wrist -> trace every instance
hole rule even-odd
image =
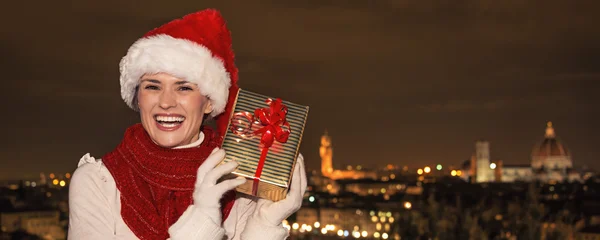
[[[198,237],[206,237],[206,239],[219,239],[223,236],[225,232],[220,223],[220,211],[216,210],[217,213],[215,217],[214,211],[204,208],[200,208],[194,205],[190,205],[180,217],[177,222],[170,227],[168,231],[172,239],[195,239]]]
[[[262,217],[258,215],[254,215],[247,220],[246,226],[242,234],[242,239],[252,239],[275,240],[286,239],[289,235],[288,229],[284,228],[281,222],[278,224],[274,224]]]
[[[254,217],[254,220],[260,222],[264,225],[275,227],[282,226],[282,220],[275,219],[273,216],[269,216],[273,213],[269,213],[267,208],[259,208],[257,212]]]

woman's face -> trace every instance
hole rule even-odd
[[[213,111],[209,99],[201,94],[196,84],[184,80],[165,73],[145,75],[141,78],[137,97],[141,120],[143,126],[155,143],[162,147],[171,148],[188,144],[196,141],[202,124],[204,115]]]

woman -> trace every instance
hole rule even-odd
[[[141,123],[128,128],[121,143],[113,151],[98,159],[86,155],[81,159],[70,184],[70,204],[69,239],[224,239],[285,239],[288,235],[288,230],[282,227],[282,221],[300,208],[306,187],[306,180],[303,157],[299,156],[288,195],[284,200],[276,202],[245,196],[237,196],[233,189],[246,181],[242,178],[218,181],[222,176],[231,172],[238,166],[235,162],[219,165],[225,154],[224,150],[218,148],[223,138],[237,89],[238,72],[234,64],[230,33],[218,11],[209,9],[188,15],[151,31],[132,45],[120,64],[121,95],[129,106],[140,113]],[[215,119],[217,127],[215,131],[202,124],[207,117]]]

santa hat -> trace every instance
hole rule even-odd
[[[231,45],[231,35],[222,16],[216,9],[206,9],[172,21],[147,33],[133,44],[120,62],[120,72],[121,96],[128,106],[136,111],[138,107],[134,105],[135,92],[141,78],[144,74],[167,73],[190,82],[198,84],[200,92],[210,100],[213,107],[211,116],[215,117],[220,133],[224,133],[231,110],[231,106],[237,93],[238,70],[234,63],[234,55]],[[224,112],[229,114],[220,114]]]

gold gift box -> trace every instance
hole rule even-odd
[[[236,99],[222,147],[227,152],[222,164],[236,160],[239,164],[238,168],[225,178],[233,178],[241,175],[249,180],[235,189],[238,192],[274,201],[282,200],[286,197],[291,180],[304,130],[309,108],[305,106],[282,100],[282,104],[288,108],[286,119],[289,124],[290,133],[286,143],[280,143],[276,139],[268,150],[259,181],[255,182],[255,175],[263,148],[261,144],[261,134],[252,134],[264,126],[257,120],[249,124],[249,120],[235,115],[244,113],[254,115],[255,109],[268,108],[267,99],[274,99],[263,95],[240,89]],[[242,132],[244,128],[248,132]]]

